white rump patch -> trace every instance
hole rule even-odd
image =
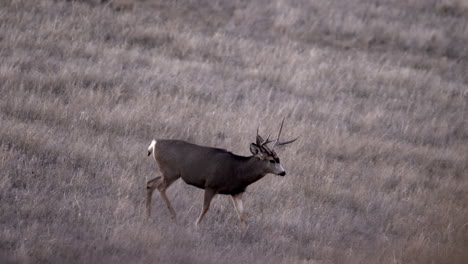
[[[157,142],[157,141],[153,139],[151,143],[148,148],[148,152],[149,154],[154,151],[155,146]]]

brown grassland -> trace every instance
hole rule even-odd
[[[185,1],[155,0],[127,1],[1,0],[0,8],[0,263],[468,263],[468,2],[463,0],[291,0],[189,0]],[[221,195],[216,197],[198,229],[193,225],[202,204],[203,191],[178,181],[169,189],[168,195],[178,214],[178,223],[171,222],[169,211],[156,194],[153,199],[153,216],[147,220],[145,213],[146,181],[156,176],[157,167],[153,159],[146,157],[146,149],[153,138],[181,139],[203,145],[225,148],[237,154],[247,155],[258,124],[263,135],[276,131],[283,116],[286,120],[284,137],[302,136],[297,142],[281,149],[278,153],[288,173],[284,178],[270,175],[249,187],[244,197],[248,226],[243,230],[229,199]]]

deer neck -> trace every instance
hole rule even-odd
[[[268,172],[262,164],[260,160],[259,161],[257,157],[252,156],[245,162],[245,166],[239,171],[239,176],[242,180],[244,184],[249,185],[259,180],[265,176]]]

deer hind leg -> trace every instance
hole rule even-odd
[[[150,217],[151,215],[152,197],[154,191],[157,187],[157,186],[161,184],[162,178],[163,177],[159,176],[147,182],[147,197],[146,202],[147,216]]]
[[[176,213],[169,200],[166,194],[166,192],[167,188],[174,182],[168,182],[164,179],[162,183],[158,188],[160,195],[160,196],[164,201],[166,203],[167,207],[171,213],[172,217],[170,217],[174,220],[176,220]]]
[[[201,212],[196,222],[196,225],[198,225],[208,210],[210,205],[211,201],[216,194],[216,193],[214,190],[210,189],[206,189],[204,194],[204,198],[203,205]]]
[[[165,202],[167,207],[171,213],[172,217],[171,217],[174,221],[176,218],[176,213],[169,200],[166,194],[166,191],[173,182],[179,178],[177,177],[170,177],[169,179],[163,176],[159,176],[147,182],[147,212],[149,217],[151,213],[151,203],[153,191],[157,188],[163,201]]]
[[[231,199],[232,201],[241,223],[245,225],[245,221],[244,210],[243,206],[242,195],[244,193],[238,193],[240,194],[232,195],[231,194]]]

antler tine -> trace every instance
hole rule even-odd
[[[257,128],[256,142],[257,146],[260,146],[261,142],[262,140],[263,142],[263,140],[259,134],[259,125]]]
[[[283,117],[281,124],[278,135],[276,139],[274,145],[273,143],[272,149],[274,149],[274,147],[278,144],[282,130],[284,122],[285,119]]]
[[[300,137],[295,138],[295,139],[282,142],[278,141],[280,140],[280,137],[284,123],[284,119],[285,121],[284,117],[283,120],[282,120],[280,128],[277,139],[276,139],[274,144],[273,144],[272,148],[273,150],[275,146],[279,146],[284,145],[291,143],[292,143],[298,139]]]
[[[278,142],[277,141],[276,146],[284,145],[292,143],[298,139],[299,139],[300,136],[298,136],[298,137],[292,140],[287,141],[283,142]]]
[[[267,144],[272,142],[275,140],[270,140],[271,134],[272,133],[270,133],[265,141],[259,134],[259,127],[257,127],[257,131],[256,142],[257,146],[262,147]]]
[[[280,136],[282,132],[283,127],[285,118],[283,118],[281,124],[277,139],[278,142],[280,138]]]
[[[270,133],[267,138],[266,140],[261,143],[260,147],[262,147],[267,144],[273,142],[273,140],[270,140],[271,133]]]

